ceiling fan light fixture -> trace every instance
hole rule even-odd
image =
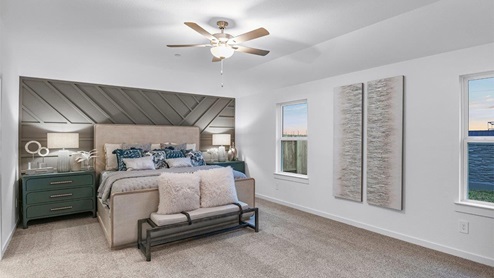
[[[217,46],[211,47],[210,52],[211,50],[212,55],[220,59],[227,59],[231,57],[234,53],[234,49],[227,45],[219,45]]]

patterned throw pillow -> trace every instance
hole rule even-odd
[[[175,150],[165,149],[166,155],[166,159],[181,158],[185,157],[185,156],[181,150]]]
[[[156,170],[157,169],[166,168],[167,166],[165,159],[166,159],[166,154],[165,150],[161,150],[157,149],[148,153],[149,155],[153,157],[153,162]]]
[[[206,165],[206,164],[201,151],[186,150],[182,150],[185,156],[190,157],[192,165],[193,166],[201,166]]]
[[[123,158],[138,158],[142,157],[142,149],[136,149],[132,148],[134,149],[117,149],[113,151],[113,154],[116,154],[118,167],[118,171],[127,171],[126,166],[123,160]]]

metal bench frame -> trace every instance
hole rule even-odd
[[[153,222],[150,218],[140,219],[137,224],[138,233],[137,248],[141,250],[147,261],[151,261],[151,247],[183,240],[200,238],[218,234],[246,227],[254,229],[256,233],[259,231],[259,213],[258,208],[250,208],[243,210],[240,205],[236,204],[240,208],[238,212],[233,212],[192,220],[187,213],[182,213],[187,216],[187,221],[166,225],[160,226]],[[186,236],[176,239],[168,239],[160,237],[156,238],[152,238],[154,233],[173,228],[192,225],[198,223],[208,221],[238,215],[238,225],[213,231],[209,231],[198,235]],[[242,220],[243,214],[253,212],[254,212],[254,225],[248,222]],[[151,228],[146,230],[146,235],[145,239],[142,238],[143,226],[144,222],[151,226]]]

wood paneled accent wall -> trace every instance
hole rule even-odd
[[[93,148],[93,123],[120,124],[163,125],[186,126],[198,126],[201,130],[201,150],[211,147],[212,133],[230,133],[234,139],[235,125],[235,98],[230,98],[152,90],[66,81],[52,80],[27,77],[20,77],[20,138],[19,149],[21,169],[25,169],[27,164],[33,157],[23,149],[27,141],[36,140],[43,146],[47,147],[46,136],[47,132],[78,132],[80,137],[80,150],[89,150]],[[58,150],[50,150],[50,154],[45,160],[51,167],[57,163],[55,157]],[[36,163],[42,160],[36,156]]]

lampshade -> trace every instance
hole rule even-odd
[[[231,141],[231,135],[229,134],[213,134],[212,139],[212,144],[215,145],[225,145],[229,146]]]
[[[55,148],[53,149],[62,148],[79,148],[79,134],[77,133],[47,133],[47,142],[48,148]]]
[[[234,53],[234,49],[229,46],[224,44],[220,44],[220,45],[213,47],[210,50],[213,56],[214,56],[221,59],[226,59],[231,57]]]

